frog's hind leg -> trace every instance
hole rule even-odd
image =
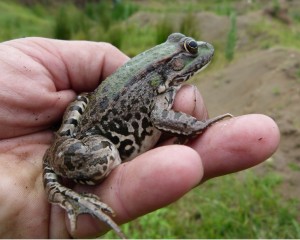
[[[104,222],[114,230],[118,236],[122,238],[126,238],[122,231],[118,226],[107,214],[115,215],[113,211],[109,206],[102,202],[100,200],[96,195],[92,194],[80,194],[62,185],[58,181],[57,176],[51,168],[46,164],[44,167],[44,185],[49,197],[49,201],[55,204],[59,205],[66,210],[68,217],[70,221],[71,233],[74,233],[76,228],[77,215],[86,213],[96,217],[103,222]]]
[[[57,132],[58,135],[63,136],[67,136],[74,137],[74,132],[80,120],[82,115],[86,108],[88,103],[89,103],[89,99],[88,97],[89,93],[83,93],[79,95],[78,95],[76,99],[69,105],[64,114],[62,124],[60,128]]]
[[[48,151],[45,155],[44,164],[44,186],[48,196],[49,201],[60,206],[65,209],[69,217],[72,235],[76,228],[76,222],[78,214],[89,214],[104,222],[114,230],[120,238],[126,238],[121,230],[115,222],[107,214],[114,214],[112,209],[104,203],[95,195],[78,193],[60,184],[58,180],[58,175],[72,179],[77,182],[89,184],[95,184],[108,175],[111,170],[121,162],[118,152],[110,141],[103,137],[99,136],[88,136],[80,140],[66,137],[59,137],[54,145]]]

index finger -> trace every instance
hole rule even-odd
[[[277,124],[268,116],[260,114],[250,114],[236,117],[216,123],[205,132],[202,136],[197,138],[188,145],[196,150],[202,158],[204,169],[204,176],[202,181],[215,177],[243,170],[259,164],[270,157],[278,148],[280,139],[280,133]]]

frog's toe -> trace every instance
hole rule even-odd
[[[104,213],[109,214],[113,216],[115,216],[115,214],[113,210],[106,204],[102,202],[101,203],[100,197],[97,196],[97,195],[89,193],[82,193],[83,198],[90,202],[96,207],[99,209],[101,209]],[[80,213],[84,213],[86,212],[82,212]]]
[[[75,232],[76,227],[77,223],[77,215],[78,215],[72,204],[67,201],[64,202],[64,207],[66,211],[70,222],[70,226],[72,234],[74,232]]]
[[[119,227],[112,219],[109,215],[114,215],[113,210],[106,204],[100,201],[99,197],[93,194],[87,193],[79,194],[76,198],[72,197],[64,201],[64,206],[67,212],[70,222],[71,232],[74,233],[76,228],[77,216],[81,214],[89,214],[93,216],[101,221],[105,223],[113,229],[120,238],[126,238],[125,236]],[[76,195],[78,194],[73,194]]]

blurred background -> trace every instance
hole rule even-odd
[[[1,0],[0,5],[0,40],[5,41],[16,38],[36,36],[70,40],[86,40],[110,42],[131,57],[157,44],[164,42],[171,32],[181,32],[196,39],[212,43],[216,49],[213,61],[207,69],[192,79],[192,83],[198,86],[206,102],[211,117],[227,112],[237,115],[253,113],[260,113],[268,115],[276,121],[281,130],[281,144],[276,154],[262,164],[249,170],[219,178],[214,179],[195,189],[175,203],[122,226],[125,233],[131,238],[300,238],[300,77],[300,0],[285,1],[275,0],[164,0],[131,0],[99,1],[77,0],[72,1],[46,0]],[[103,238],[116,238],[115,233],[107,233]]]

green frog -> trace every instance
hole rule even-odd
[[[112,170],[123,162],[130,160],[154,147],[163,132],[171,134],[178,137],[187,139],[202,133],[207,128],[214,123],[226,117],[232,117],[228,113],[206,120],[200,121],[185,113],[172,110],[172,106],[177,92],[183,83],[196,73],[205,68],[210,62],[215,51],[211,44],[201,41],[197,41],[180,33],[172,33],[165,42],[150,49],[134,57],[101,83],[94,92],[80,94],[75,101],[69,105],[64,115],[60,129],[56,132],[53,144],[45,153],[43,161],[43,177],[45,190],[51,203],[59,205],[66,210],[69,218],[72,233],[76,228],[76,219],[79,214],[90,214],[109,225],[121,238],[125,237],[120,229],[109,215],[113,215],[113,210],[95,195],[87,193],[78,193],[63,185],[59,180],[63,178],[71,179],[78,183],[92,185],[100,183]]]

